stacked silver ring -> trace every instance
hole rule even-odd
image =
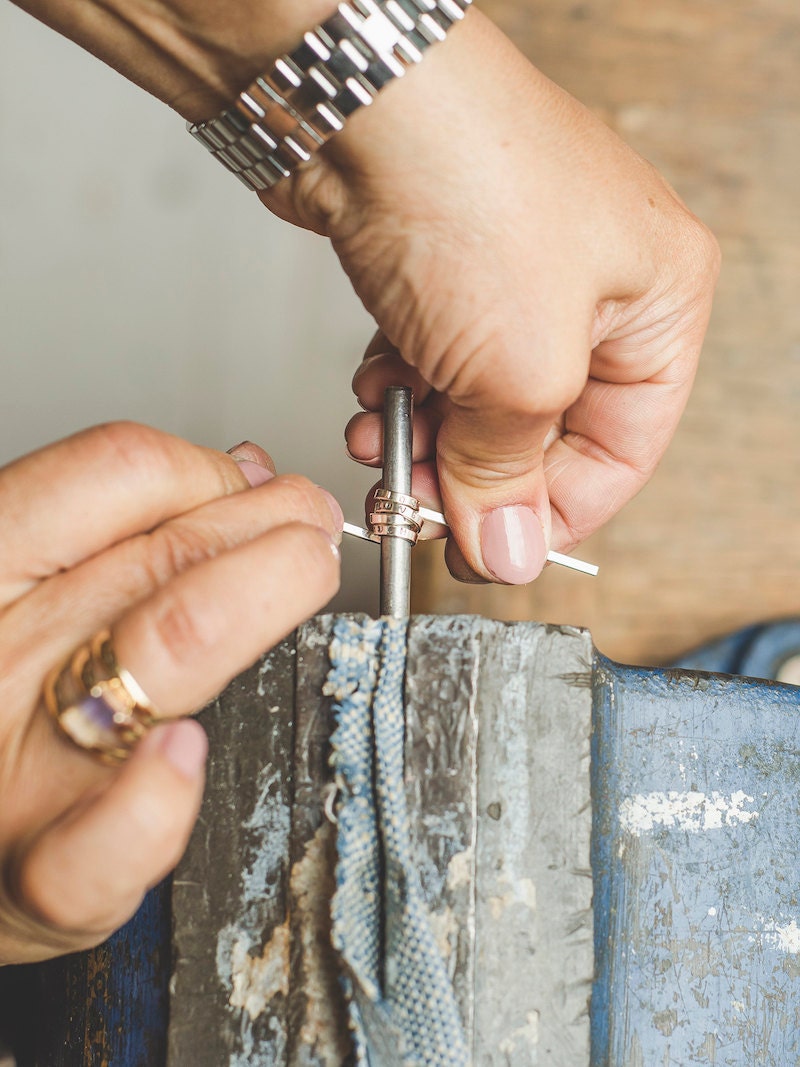
[[[375,491],[373,509],[369,516],[369,528],[372,533],[381,536],[396,537],[416,544],[423,522],[419,509],[419,501],[412,496],[389,490],[380,488]]]

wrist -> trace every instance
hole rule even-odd
[[[454,25],[463,20],[472,0],[385,0],[343,0],[331,16],[305,32],[298,43],[248,84],[220,114],[201,122],[189,123],[190,133],[252,191],[270,190],[316,160],[319,149],[344,129],[355,113],[371,105],[381,91],[423,60],[431,46],[441,45]]]
[[[476,190],[486,184],[482,179],[484,157],[493,158],[497,140],[506,148],[519,138],[520,95],[537,92],[531,81],[546,81],[479,10],[470,10],[463,20],[453,25],[445,39],[426,52],[421,62],[385,88],[370,106],[360,108],[312,160],[286,180],[258,195],[272,211],[293,222],[327,235],[337,244],[350,233],[363,232],[363,225],[376,215],[403,228],[409,210],[417,222],[426,214],[426,205],[447,199],[454,189],[473,189],[468,207],[474,210]]]

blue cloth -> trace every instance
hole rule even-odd
[[[417,871],[412,858],[403,777],[404,714],[403,689],[407,622],[388,618],[362,621],[338,618],[330,650],[331,668],[324,691],[334,696],[337,728],[332,738],[332,761],[339,788],[337,889],[332,903],[333,941],[343,960],[358,1062],[361,1067],[467,1067],[468,1056],[463,1026],[448,976],[429,923]]]

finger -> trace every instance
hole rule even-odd
[[[376,412],[361,412],[351,418],[345,430],[345,437],[348,453],[352,458],[366,466],[379,467],[383,462],[383,425],[382,416]],[[412,435],[412,459],[416,461],[432,458],[435,453],[436,434],[441,423],[441,417],[431,409],[421,408],[414,411]]]
[[[29,652],[14,652],[15,673],[19,678],[11,704],[23,708],[32,707],[41,675],[73,652],[74,648],[181,573],[279,527],[292,523],[304,523],[322,527],[337,544],[341,540],[342,512],[334,498],[302,476],[284,474],[249,492],[217,499],[163,524],[151,533],[131,538],[46,581],[8,609],[3,628],[15,635],[14,645]]]
[[[128,541],[41,585],[8,609],[1,625],[6,636],[0,644],[0,701],[6,709],[3,744],[8,752],[14,750],[20,784],[13,809],[6,812],[0,826],[0,842],[27,832],[29,826],[38,825],[108,776],[109,770],[67,739],[41,705],[40,689],[44,675],[105,626],[165,586],[175,577],[207,561],[214,565],[222,555],[288,523],[316,521],[332,540],[340,538],[341,508],[324,493],[299,476],[284,476],[259,489],[218,500],[167,524],[151,534]],[[194,595],[226,600],[233,615],[239,591],[234,581],[220,593],[212,583],[204,587],[202,581]],[[229,674],[244,668],[250,661],[231,650]],[[251,626],[245,613],[229,627],[235,638],[238,626]],[[325,593],[319,592],[319,602],[308,607],[306,614],[326,601]],[[288,615],[285,631],[301,620]],[[306,574],[305,563],[294,567],[294,575]],[[308,573],[309,590],[314,588],[314,569]],[[236,578],[239,585],[253,580],[246,574]],[[182,711],[192,710],[191,703],[183,703]],[[245,647],[246,635],[240,641],[239,651]],[[229,679],[221,677],[219,688]]]
[[[245,441],[227,450],[227,454],[231,455],[236,461],[240,471],[247,479],[251,487],[255,487],[264,483],[276,475],[277,471],[271,456],[259,446],[249,441]]]
[[[444,511],[453,535],[470,570],[484,579],[507,584],[526,584],[538,576],[545,564],[551,536],[551,517],[548,490],[543,468],[544,444],[553,425],[575,401],[585,386],[588,372],[593,314],[578,302],[573,306],[561,305],[541,309],[538,331],[528,342],[528,350],[508,350],[508,340],[501,333],[489,335],[485,344],[464,367],[450,394],[451,406],[437,435],[437,466]]]
[[[175,716],[198,708],[219,692],[230,680],[317,610],[322,608],[339,588],[339,553],[325,530],[299,523],[281,527],[184,572],[126,614],[113,629],[114,643],[119,662],[130,671],[163,715]]]
[[[692,377],[678,363],[674,363],[651,381],[634,385],[609,383],[590,380],[582,396],[566,413],[564,434],[546,450],[544,466],[553,513],[553,544],[559,551],[568,551],[590,535],[637,493],[648,480],[669,443],[689,395]]]
[[[457,581],[467,584],[488,584],[487,579],[477,574],[468,564],[454,538],[448,537],[445,547],[444,560],[449,572]]]
[[[360,405],[367,411],[378,411],[382,409],[385,389],[390,386],[406,386],[411,388],[417,405],[422,404],[431,392],[431,388],[418,371],[403,360],[397,351],[393,350],[372,355],[364,360],[356,371],[352,383],[352,389]]]
[[[53,942],[59,951],[77,950],[95,944],[123,924],[135,911],[144,893],[175,867],[185,848],[201,802],[207,744],[202,726],[191,720],[157,726],[140,744],[120,771],[102,791],[69,811],[65,817],[46,829],[31,845],[18,865],[14,882],[17,905],[39,928],[39,937],[29,930],[28,951],[31,960],[51,955]]]
[[[72,566],[121,539],[152,528],[211,499],[245,489],[250,484],[232,457],[196,446],[149,428],[125,422],[95,427],[25,457],[0,471],[0,501],[6,521],[0,529],[0,604],[9,603],[44,578]]]
[[[550,507],[542,464],[544,435],[551,420],[532,417],[511,417],[501,412],[474,413],[456,407],[441,428],[437,442],[439,480],[445,514],[466,566],[476,577],[508,584],[524,584],[536,578],[545,564],[550,538]]]

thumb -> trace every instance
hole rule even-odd
[[[458,382],[458,390],[449,390],[449,403],[437,437],[437,466],[444,511],[460,553],[471,571],[486,580],[517,585],[531,582],[544,568],[552,534],[551,505],[544,470],[545,451],[553,436],[560,436],[566,413],[586,386],[590,353],[589,332],[591,317],[579,302],[545,301],[548,310],[538,315],[534,330],[510,326],[468,363]],[[449,544],[448,565],[453,561],[453,544]]]
[[[543,466],[545,439],[553,424],[553,417],[515,414],[497,410],[474,410],[452,405],[437,436],[437,465],[443,505],[458,552],[448,546],[448,566],[460,578],[459,554],[470,571],[486,580],[510,584],[527,584],[539,575],[545,564],[551,536],[551,510]]]

